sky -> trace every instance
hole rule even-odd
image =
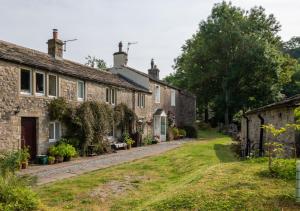
[[[113,53],[117,51],[118,42],[122,40],[125,51],[128,42],[139,42],[130,46],[128,62],[129,66],[145,72],[150,68],[150,61],[152,57],[160,70],[160,79],[175,71],[172,67],[175,58],[181,54],[181,48],[187,39],[191,38],[198,28],[200,21],[205,20],[209,15],[214,4],[221,0],[0,0],[0,39],[26,47],[35,49],[47,53],[47,40],[51,38],[53,28],[58,29],[60,39],[67,40],[75,38],[79,40],[67,43],[67,50],[64,54],[64,58],[85,64],[85,57],[89,55],[103,59],[109,67],[113,65]],[[263,6],[268,14],[273,13],[282,26],[281,35],[284,41],[300,34],[300,16],[299,12],[300,6],[300,0],[232,0],[233,5],[239,6],[245,10],[255,6]]]

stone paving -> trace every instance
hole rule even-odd
[[[178,147],[184,143],[192,140],[190,139],[185,139],[169,142],[164,142],[157,144],[143,147],[133,148],[130,150],[119,150],[115,153],[91,157],[84,157],[68,162],[61,163],[53,165],[30,166],[28,169],[23,170],[19,172],[19,175],[27,175],[36,176],[38,185],[44,184],[71,177],[92,171],[132,161],[146,157],[156,155]]]

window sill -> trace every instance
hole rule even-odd
[[[49,139],[48,142],[50,143],[54,143],[58,141],[55,139]]]

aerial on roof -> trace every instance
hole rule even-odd
[[[289,98],[287,98],[281,101],[270,104],[267,105],[256,109],[251,110],[245,113],[246,115],[249,114],[260,112],[271,109],[276,108],[282,107],[285,106],[292,106],[294,107],[299,105],[300,101],[300,93]]]
[[[132,83],[124,79],[118,75],[110,73],[106,71],[102,71],[98,69],[92,68],[85,65],[64,59],[57,59],[45,53],[35,50],[23,47],[7,42],[0,40],[0,59],[3,60],[40,69],[46,70],[70,76],[76,77],[87,80],[103,83],[105,84],[118,86],[126,88],[145,92],[149,92],[149,90]]]

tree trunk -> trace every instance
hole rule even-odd
[[[205,123],[208,123],[209,114],[208,111],[208,105],[205,106],[205,111],[204,111],[205,113],[204,116],[205,114],[204,119]]]
[[[228,106],[229,102],[229,96],[227,83],[226,82],[225,93],[225,111],[224,116],[225,130],[227,131],[229,127],[229,104]]]

